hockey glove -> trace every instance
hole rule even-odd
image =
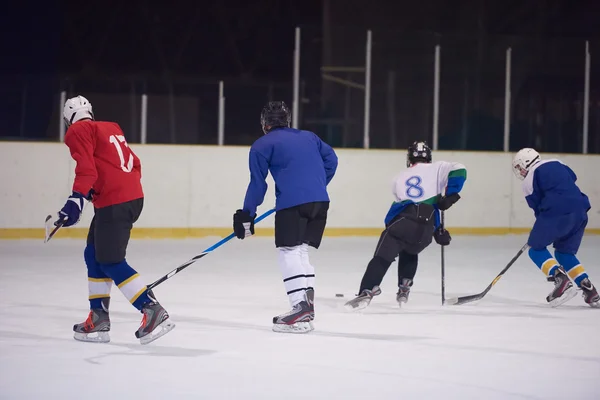
[[[59,212],[57,221],[54,222],[54,225],[57,226],[61,225],[65,227],[73,226],[79,222],[85,203],[86,199],[83,195],[77,192],[73,192],[63,207]]]
[[[238,239],[243,239],[250,236],[254,235],[254,223],[255,217],[250,216],[249,212],[239,209],[238,209],[233,217],[233,228],[235,234]]]
[[[433,237],[438,244],[442,246],[447,246],[450,244],[451,238],[450,233],[446,230],[440,227],[434,231]]]
[[[459,194],[455,193],[448,196],[441,196],[438,201],[437,203],[438,209],[444,211],[448,209],[461,198]]]

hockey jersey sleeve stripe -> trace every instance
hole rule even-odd
[[[448,182],[445,195],[450,195],[458,193],[462,190],[467,177],[467,172],[465,168],[462,168],[450,171],[448,175]]]

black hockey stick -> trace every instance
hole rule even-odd
[[[478,294],[449,299],[445,302],[452,305],[459,305],[479,300],[483,298],[500,279],[503,275],[514,263],[522,254],[525,251],[529,248],[529,244],[525,244],[513,258],[499,274],[495,278],[487,288],[482,292]]]
[[[172,277],[211,252],[235,237],[235,233],[231,233],[230,235],[224,238],[198,255],[176,268],[170,272],[149,285],[147,285],[147,290],[150,290]],[[260,216],[255,220],[255,224],[259,222],[267,217],[273,213],[276,209],[271,209]]]
[[[445,246],[441,246],[441,293],[442,305],[446,304],[445,303],[445,252],[444,250]],[[444,214],[445,216],[444,211],[441,211],[441,228],[443,231],[444,227],[444,219],[445,221]]]

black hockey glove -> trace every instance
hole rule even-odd
[[[450,233],[446,230],[440,227],[434,231],[433,237],[438,244],[442,246],[447,246],[450,244],[451,238]]]
[[[437,203],[438,207],[438,209],[444,211],[448,209],[455,203],[460,199],[460,195],[457,193],[455,193],[448,196],[441,196],[439,199]]]
[[[243,239],[250,236],[254,235],[254,223],[255,217],[251,217],[249,213],[240,209],[239,208],[233,216],[233,227],[235,235],[239,239]]]

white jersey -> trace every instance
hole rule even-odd
[[[396,202],[401,203],[407,202],[433,204],[437,203],[438,195],[446,195],[446,188],[449,183],[449,179],[456,178],[454,183],[459,184],[458,190],[452,192],[456,193],[460,191],[466,178],[466,167],[460,163],[439,161],[434,163],[418,163],[410,167],[403,171],[394,179],[392,191]]]

